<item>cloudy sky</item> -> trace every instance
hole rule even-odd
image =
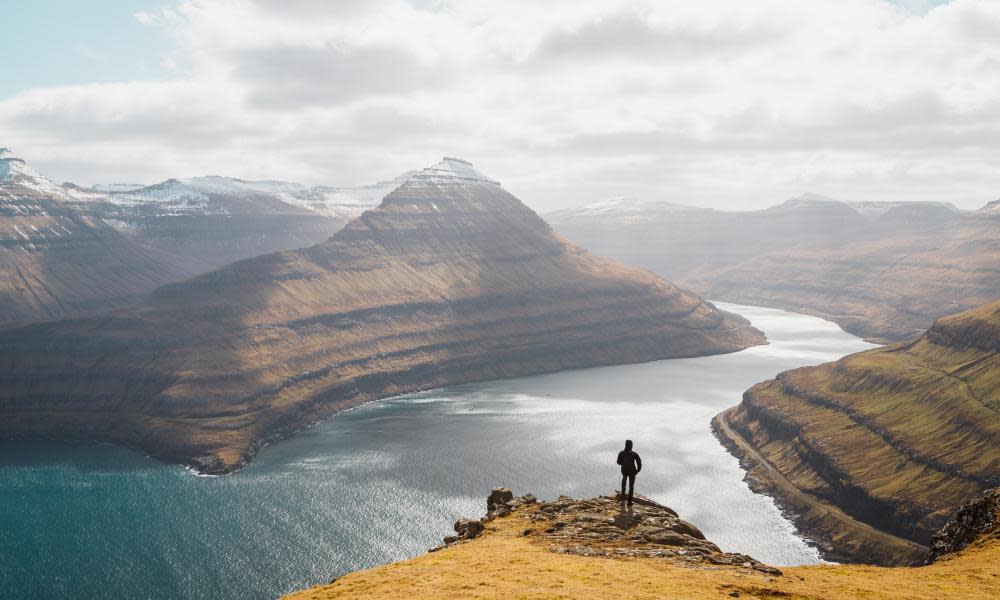
[[[5,26],[0,42],[0,146],[8,146],[56,181],[152,183],[168,177],[212,174],[346,185],[366,183],[433,163],[443,154],[463,156],[542,212],[621,194],[708,206],[743,208],[766,206],[806,191],[855,200],[945,200],[972,209],[1000,196],[1000,0],[708,0],[672,2],[469,0],[147,0],[37,1],[0,0]]]

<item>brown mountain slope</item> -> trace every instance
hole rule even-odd
[[[729,212],[636,201],[609,203],[551,214],[550,221],[570,239],[604,255],[641,266],[709,298],[748,304],[777,307],[828,318],[855,334],[871,339],[901,341],[918,335],[940,317],[1000,298],[1000,211],[963,212],[948,205],[928,203],[876,203],[852,204],[809,195],[763,211]]]
[[[131,241],[99,219],[76,211],[71,198],[58,187],[31,170],[22,160],[0,154],[0,325],[63,317],[122,305],[160,285],[190,276],[193,272],[176,262],[172,256]]]
[[[920,334],[937,318],[989,302],[1000,296],[1000,218],[979,214],[971,214],[949,222],[946,227],[933,227],[923,231],[908,233],[889,232],[883,236],[848,243],[814,244],[787,248],[734,264],[707,270],[695,270],[683,279],[708,297],[735,302],[778,307],[832,319],[849,331],[863,337],[881,340],[904,340]]]
[[[837,600],[846,598],[931,600],[996,598],[1000,593],[1000,533],[994,524],[973,543],[931,565],[918,568],[824,565],[781,568],[781,575],[746,557],[714,553],[710,542],[699,543],[683,533],[671,521],[667,507],[640,504],[632,511],[609,506],[606,498],[579,500],[563,498],[551,503],[536,503],[531,497],[513,499],[514,510],[501,518],[487,518],[482,535],[455,543],[439,551],[344,576],[332,582],[286,596],[296,600],[321,600],[339,598],[646,598]]]
[[[230,178],[211,176],[180,180],[172,179],[150,186],[123,192],[101,193],[68,184],[62,186],[76,199],[75,208],[81,213],[114,225],[123,235],[150,248],[164,252],[194,275],[204,273],[240,260],[277,251],[307,247],[323,241],[366,208],[378,205],[339,207],[318,212],[294,195],[308,189],[296,184],[277,182],[250,182]],[[389,193],[392,182],[371,191]]]
[[[749,461],[762,485],[799,513],[800,525],[818,536],[835,540],[839,548],[849,548],[856,559],[886,562],[913,560],[913,555],[860,529],[845,529],[822,504],[834,505],[863,523],[924,545],[958,503],[1000,482],[1000,301],[938,320],[927,333],[911,342],[851,355],[834,363],[788,371],[745,392],[742,405],[721,415],[722,432],[749,444],[760,456],[753,456],[734,445],[737,454]],[[797,491],[815,500],[821,507],[805,506]],[[780,484],[779,478],[789,481],[795,489]],[[778,477],[768,475],[770,469],[778,471]]]
[[[7,156],[8,150],[0,148],[0,327],[102,312],[132,304],[161,285],[176,282],[246,258],[281,250],[305,247],[323,241],[361,211],[361,205],[320,212],[281,201],[281,189],[268,189],[269,182],[245,182],[218,177],[195,178],[186,182],[174,180],[124,193],[100,193],[69,184],[58,186],[19,159]]]
[[[497,184],[460,161],[448,159],[412,178],[386,197],[379,208],[367,212],[321,245],[247,260],[179,284],[161,288],[147,305],[117,315],[26,327],[0,335],[0,367],[7,381],[0,389],[0,434],[56,434],[95,437],[138,447],[164,459],[186,462],[211,473],[237,469],[268,439],[301,428],[340,409],[385,396],[456,383],[578,367],[728,352],[763,342],[763,336],[746,322],[647,272],[594,256],[558,237],[545,222]]]

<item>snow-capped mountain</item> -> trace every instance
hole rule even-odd
[[[282,190],[281,198],[285,201],[323,214],[353,217],[368,209],[379,205],[382,199],[406,181],[420,172],[411,171],[392,179],[355,187],[315,186],[306,188]]]
[[[129,183],[108,183],[106,184],[96,184],[90,187],[90,191],[101,193],[125,192],[129,192],[137,190],[147,186],[145,184]]]
[[[875,201],[854,201],[845,203],[856,210],[863,215],[871,217],[878,217],[883,215],[894,209],[909,208],[917,207],[921,209],[959,213],[962,211],[949,202],[933,202],[929,201],[907,202]]]
[[[317,246],[250,259],[160,290],[126,319],[82,319],[47,326],[36,334],[0,337],[0,363],[7,367],[0,422],[17,424],[38,413],[37,406],[53,406],[44,425],[56,433],[127,437],[147,452],[215,474],[239,469],[268,438],[304,427],[332,413],[379,397],[495,376],[517,376],[560,369],[730,352],[765,341],[744,319],[724,313],[702,299],[648,273],[583,251],[561,237],[530,208],[463,160],[447,159],[407,179],[375,208]],[[86,378],[74,377],[80,363],[87,365]]]
[[[165,283],[176,281],[193,274],[182,261],[131,239],[110,226],[98,215],[81,209],[79,203],[66,191],[5,148],[0,151],[0,325],[71,316],[116,307]]]
[[[671,213],[700,212],[710,212],[711,209],[702,208],[659,200],[640,199],[636,197],[627,195],[620,195],[590,203],[580,207],[557,210],[547,214],[546,218],[555,223],[560,223],[580,220],[585,221],[593,219],[610,220],[622,222],[644,222],[651,221]]]
[[[768,208],[771,210],[798,209],[803,208],[813,208],[819,206],[843,206],[848,203],[823,195],[810,192],[806,192],[798,196],[790,198],[779,204]]]
[[[122,184],[99,185],[86,189],[66,186],[68,192],[80,201],[102,201],[124,208],[139,209],[147,213],[155,212],[161,216],[227,214],[251,212],[299,212],[303,209],[326,216],[345,220],[355,217],[365,210],[378,205],[385,196],[417,172],[413,171],[390,180],[357,187],[310,186],[292,182],[269,180],[253,181],[217,176],[207,176],[167,180],[151,186],[130,186]]]
[[[58,185],[3,147],[0,151],[0,324],[74,315],[115,306],[163,285],[261,254],[310,246],[326,239],[401,183],[395,180],[358,188],[324,188],[277,181],[250,181],[214,176],[167,180],[155,185],[138,187],[119,184],[85,188],[69,183]]]
[[[977,214],[981,214],[991,216],[1000,216],[1000,199],[989,202],[981,208],[977,210]]]
[[[418,171],[406,174],[400,177],[403,181],[410,180],[435,184],[460,184],[464,182],[470,182],[487,183],[500,186],[499,182],[485,175],[479,171],[469,162],[460,158],[445,156],[436,164]]]
[[[63,198],[67,197],[65,191],[58,185],[36,171],[22,159],[13,156],[9,148],[3,147],[0,151],[0,182],[9,188],[16,187],[23,188],[22,192],[27,191],[38,194]]]
[[[251,181],[215,176],[172,179],[150,186],[111,184],[85,188],[69,183],[58,185],[4,148],[0,148],[0,324],[70,316],[118,306],[163,285],[261,254],[310,246],[325,240],[364,210],[378,205],[384,197],[413,174],[357,188],[304,185],[279,181]]]

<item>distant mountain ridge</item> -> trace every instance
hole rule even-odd
[[[725,312],[647,272],[595,256],[563,240],[551,227],[501,186],[462,161],[448,159],[412,177],[325,242],[311,247],[257,257],[160,289],[145,304],[112,315],[30,326],[0,334],[0,367],[11,376],[0,392],[0,435],[74,435],[114,441],[214,474],[239,468],[267,441],[294,431],[340,410],[371,399],[451,384],[579,367],[731,352],[765,340],[745,319]]]
[[[735,212],[702,209],[660,211],[657,203],[632,202],[620,209],[614,202],[593,205],[604,210],[597,212],[587,208],[550,213],[547,218],[570,238],[603,254],[650,269],[707,297],[739,303],[775,307],[811,314],[834,320],[850,332],[874,340],[901,340],[919,334],[941,316],[1000,298],[1000,226],[999,212],[992,204],[977,211],[963,211],[946,202],[846,202],[809,193],[763,210]]]
[[[349,189],[271,181],[248,181],[217,176],[171,179],[149,186],[115,184],[85,188],[69,183],[57,185],[5,148],[0,148],[0,269],[6,273],[0,297],[0,326],[79,315],[129,304],[163,284],[175,282],[239,260],[275,251],[309,246],[326,239],[362,211],[375,205],[413,172],[388,181]],[[80,244],[86,239],[91,241],[85,253]]]
[[[692,211],[707,213],[736,214],[751,214],[763,211],[779,212],[789,210],[846,207],[865,217],[877,218],[894,209],[907,209],[941,211],[953,213],[967,213],[976,211],[963,211],[950,202],[928,201],[847,201],[809,192],[807,192],[769,207],[747,211],[731,211],[652,199],[645,199],[628,195],[619,195],[585,204],[581,206],[556,210],[546,213],[546,217],[558,222],[568,219],[598,216],[615,218],[623,214],[634,215]],[[999,199],[978,210],[987,211],[991,205],[1000,204]]]
[[[193,273],[167,253],[141,244],[123,235],[100,218],[76,209],[73,199],[65,190],[31,168],[24,160],[12,156],[9,150],[5,148],[0,151],[0,326],[46,319],[53,319],[121,306],[165,283],[181,279]]]
[[[988,203],[978,210],[978,212],[990,215],[995,215],[1000,216],[1000,199],[997,199]]]
[[[591,203],[580,207],[564,209],[547,213],[546,218],[551,219],[555,222],[563,223],[576,220],[585,220],[597,217],[604,219],[639,222],[648,220],[659,214],[693,211],[698,212],[713,210],[669,202],[655,202],[645,201],[633,196],[620,195],[605,200]]]
[[[180,207],[189,214],[205,213],[213,215],[212,199],[237,198],[272,198],[277,209],[280,203],[335,218],[354,218],[364,209],[377,206],[381,199],[416,172],[408,172],[394,179],[357,187],[308,186],[292,182],[268,180],[252,181],[220,176],[206,176],[167,180],[150,186],[112,185],[96,186],[86,189],[70,184],[64,184],[77,199],[84,201],[103,201],[124,207],[135,206],[161,207],[165,216],[173,215],[170,209]],[[278,210],[291,210],[285,207]]]

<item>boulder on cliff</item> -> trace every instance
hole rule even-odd
[[[932,537],[928,556],[926,562],[930,564],[948,555],[956,553],[985,537],[1000,538],[1000,488],[994,488],[984,492],[979,496],[963,504],[955,513],[952,519]]]

